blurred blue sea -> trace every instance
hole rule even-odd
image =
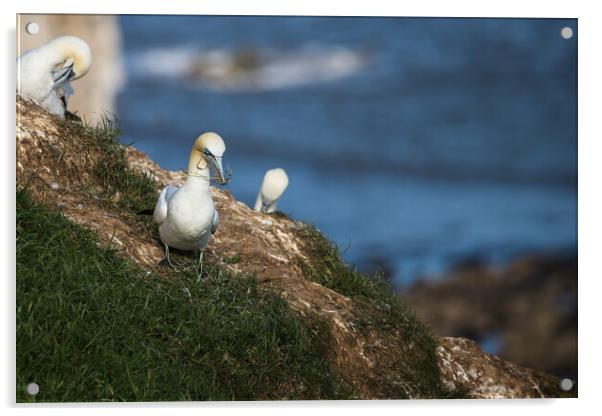
[[[168,169],[184,169],[193,140],[202,132],[210,130],[220,133],[228,145],[224,160],[235,174],[228,188],[240,200],[252,206],[265,169],[284,167],[291,182],[278,208],[295,218],[312,223],[345,249],[345,259],[365,270],[384,266],[399,284],[406,284],[421,276],[439,274],[456,264],[475,258],[499,264],[524,253],[542,252],[577,253],[577,21],[573,19],[472,19],[270,17],[121,16],[128,83],[118,98],[118,115],[125,139]],[[576,35],[570,39],[562,38],[559,31],[569,25]]]

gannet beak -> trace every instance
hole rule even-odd
[[[226,185],[228,182],[228,178],[225,176],[222,164],[222,157],[218,158],[212,155],[208,158],[215,171],[218,177],[218,182],[223,185]]]
[[[267,203],[265,199],[263,199],[262,202],[261,212],[265,213],[269,213],[270,207],[272,206],[272,202],[271,201],[267,201]]]
[[[57,85],[70,80],[76,75],[73,69],[74,65],[75,64],[71,63],[59,69],[52,72],[54,84]]]

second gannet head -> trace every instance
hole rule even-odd
[[[260,210],[265,213],[271,213],[275,211],[278,201],[286,189],[289,182],[288,177],[284,169],[281,168],[269,169],[264,176],[255,207],[255,210]]]
[[[226,149],[223,139],[217,134],[213,132],[208,132],[199,136],[196,140],[190,155],[188,170],[189,175],[198,175],[211,168],[215,171],[219,184],[227,184],[229,178],[225,175],[222,163],[223,155]]]
[[[62,74],[66,80],[75,80],[80,78],[87,74],[91,66],[92,60],[91,50],[86,42],[80,38],[75,36],[63,36],[53,40],[42,48],[46,48],[51,64],[54,64],[53,71],[56,77]],[[55,77],[55,83],[57,82]]]
[[[61,36],[39,47],[30,50],[20,55],[17,61],[18,71],[18,93],[23,96],[32,99],[50,112],[64,117],[69,96],[72,92],[70,81],[83,77],[90,69],[92,61],[91,51],[86,42],[76,36]]]

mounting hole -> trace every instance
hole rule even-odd
[[[572,38],[573,36],[573,29],[570,27],[566,26],[561,29],[560,33],[562,37],[562,38],[567,39],[567,40]]]
[[[26,24],[25,29],[27,33],[31,35],[37,35],[35,34],[39,33],[39,25],[35,22],[30,22]]]
[[[573,382],[571,379],[565,378],[561,380],[560,385],[561,390],[566,391],[570,391],[573,387]]]
[[[26,387],[26,391],[29,395],[34,396],[38,394],[40,389],[38,384],[36,383],[29,383]]]

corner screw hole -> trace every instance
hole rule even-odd
[[[561,380],[560,385],[561,390],[566,391],[570,391],[573,387],[573,382],[571,379],[565,378]]]
[[[30,22],[26,24],[25,29],[27,33],[31,35],[35,35],[39,33],[39,25],[35,22]]]
[[[29,395],[34,396],[38,394],[40,389],[39,390],[39,385],[36,383],[29,383],[26,387],[26,391]]]
[[[562,37],[563,38],[567,40],[572,38],[573,36],[573,29],[570,27],[567,26],[562,28],[560,33]]]

